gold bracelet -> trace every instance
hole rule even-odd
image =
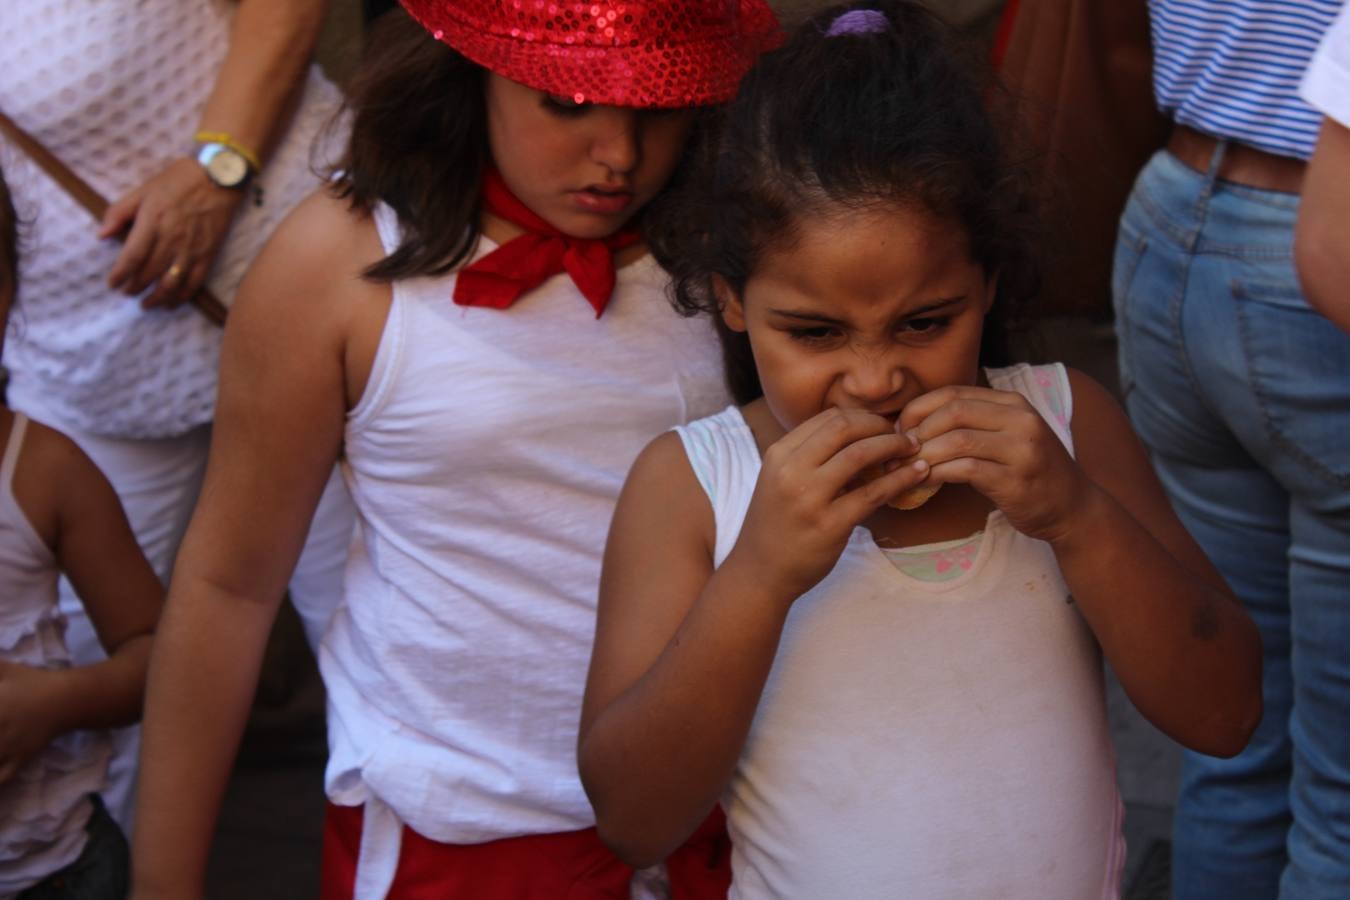
[[[194,136],[194,140],[199,143],[219,143],[235,151],[249,163],[255,173],[261,171],[261,164],[255,153],[232,138],[228,133],[220,132],[199,131]]]

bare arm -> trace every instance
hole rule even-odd
[[[140,717],[151,640],[164,591],[136,541],[115,492],[98,469],[71,440],[33,422],[16,477],[16,496],[30,519],[54,549],[58,566],[70,579],[87,610],[108,658],[95,664],[61,669],[39,669],[13,664],[0,664],[0,782],[7,780],[20,765],[56,737],[78,729],[96,729],[130,724]]]
[[[753,504],[734,550],[717,570],[712,569],[713,525],[711,508],[675,434],[661,436],[640,457],[621,496],[607,547],[601,589],[597,637],[582,716],[579,758],[582,779],[596,812],[600,835],[622,858],[639,867],[660,860],[689,835],[712,807],[734,769],[775,655],[781,630],[792,602],[831,569],[853,527],[884,502],[922,479],[925,473],[905,467],[840,497],[840,491],[863,467],[912,452],[912,447],[880,417],[834,411],[812,419],[768,450]],[[804,466],[790,456],[790,449],[810,458]]]
[[[134,851],[135,897],[200,898],[208,848],[221,797],[256,685],[264,644],[322,490],[339,454],[346,403],[352,322],[361,310],[383,311],[388,293],[359,280],[354,273],[372,258],[373,227],[331,198],[316,196],[302,204],[278,231],[246,278],[225,336],[215,431],[203,492],[179,554],[165,615],[151,660]]]
[[[1310,304],[1345,331],[1350,331],[1350,129],[1331,118],[1325,118],[1315,150],[1307,168],[1296,228],[1295,251],[1299,277]]]
[[[1073,405],[1072,433],[1078,459],[1071,459],[1042,417],[1018,394],[971,386],[944,387],[911,401],[901,416],[902,427],[915,429],[936,480],[970,484],[996,504],[1019,531],[1050,543],[1077,604],[1137,708],[1163,731],[1190,748],[1222,757],[1238,753],[1261,717],[1260,639],[1254,625],[1172,511],[1144,451],[1122,411],[1106,391],[1086,376],[1070,371]]]
[[[230,46],[201,117],[198,129],[210,132],[226,132],[266,160],[300,84],[308,68],[330,0],[240,0],[232,26]]]
[[[731,563],[714,573],[711,556],[712,512],[674,433],[654,443],[637,462],[618,506],[606,551],[597,634],[582,716],[579,762],[582,779],[593,804],[602,839],[633,865],[652,865],[681,843],[708,813],[733,770],[777,648],[779,634],[793,598],[771,595]]]
[[[1159,728],[1189,748],[1217,756],[1232,756],[1244,747],[1261,716],[1261,647],[1258,631],[1216,570],[1175,515],[1141,445],[1116,401],[1097,383],[1075,371],[1070,373],[1074,401],[1073,434],[1079,463],[1093,483],[1079,512],[1052,543],[1069,587],[1133,703]]]
[[[1074,403],[1073,434],[1079,464],[1095,484],[1080,512],[1053,544],[1067,583],[1133,703],[1157,726],[1185,746],[1211,755],[1230,756],[1242,751],[1261,717],[1261,644],[1258,631],[1219,574],[1174,513],[1140,443],[1119,406],[1102,387],[1079,372],[1070,372]]]
[[[60,731],[123,725],[140,718],[150,643],[160,613],[164,589],[141,551],[113,488],[91,461],[72,445],[79,457],[73,458],[62,483],[62,498],[56,547],[58,564],[70,580],[87,611],[108,658],[104,663],[59,672],[67,679],[71,698],[80,697],[77,703],[70,705]]]
[[[157,289],[145,300],[146,305],[175,305],[187,300],[203,283],[245,192],[213,185],[196,161],[184,155],[111,205],[101,225],[100,237],[109,237],[131,227],[124,246],[108,276],[109,284],[132,296],[158,281]],[[199,131],[225,133],[258,155],[264,163],[280,133],[309,63],[330,0],[239,0],[232,24],[229,47],[199,122]],[[181,274],[174,278],[161,277],[175,264]],[[193,135],[182,135],[185,145]]]
[[[970,386],[944,387],[911,401],[902,415],[903,426],[916,429],[935,480],[968,483],[992,500],[1021,532],[1050,543],[1074,599],[1137,708],[1161,729],[1190,749],[1229,757],[1243,748],[1261,716],[1260,640],[1254,625],[1172,511],[1143,448],[1114,399],[1090,378],[1070,371],[1073,405],[1072,433],[1078,459],[1071,458],[1042,418],[1021,395]]]

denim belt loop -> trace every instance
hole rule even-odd
[[[1187,241],[1189,251],[1194,252],[1207,218],[1208,208],[1229,143],[1226,139],[1218,139],[1216,143],[1204,175],[1200,191],[1196,198],[1195,207],[1194,227]]]

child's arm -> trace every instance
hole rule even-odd
[[[16,498],[43,538],[54,548],[59,568],[68,576],[88,612],[108,659],[97,664],[54,670],[0,662],[0,783],[10,778],[21,764],[53,739],[70,731],[127,725],[140,717],[149,649],[164,590],[140,550],[113,489],[90,459],[67,437],[36,423],[31,423],[15,481]]]
[[[913,452],[913,447],[880,416],[834,410],[808,421],[769,449],[746,521],[733,551],[719,568],[713,569],[714,526],[710,505],[675,434],[659,437],[638,459],[621,496],[607,545],[600,597],[598,628],[582,717],[579,750],[580,769],[603,839],[624,859],[639,867],[659,860],[685,839],[708,813],[733,771],[776,651],[780,632],[792,602],[832,569],[852,529],[882,503],[921,480],[926,471],[908,466],[840,495],[862,468]]]
[[[241,285],[225,332],[216,420],[204,488],[180,551],[150,667],[133,858],[135,897],[186,900],[202,896],[207,856],[217,814],[254,693],[267,637],[317,503],[341,449],[351,352],[366,361],[374,348],[354,348],[349,336],[362,315],[385,316],[389,289],[360,279],[358,271],[381,256],[373,225],[330,196],[306,199],[279,227]]]
[[[1184,745],[1209,755],[1232,756],[1244,747],[1261,716],[1261,651],[1258,631],[1206,557],[1176,517],[1128,420],[1110,395],[1090,378],[1071,370],[1075,459],[1071,459],[1038,414],[1018,395],[978,388],[945,388],[915,400],[902,416],[902,426],[914,429],[937,480],[970,483],[996,503],[1020,531],[1050,542],[1074,599],[1132,701],[1159,728]]]

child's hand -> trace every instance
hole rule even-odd
[[[24,665],[0,660],[0,785],[10,780],[22,766],[54,738],[47,714],[44,689],[50,673]]]
[[[1018,530],[1032,537],[1052,542],[1071,528],[1069,519],[1093,485],[1040,415],[1021,394],[981,387],[953,385],[936,390],[912,400],[903,411],[897,427],[912,434],[921,444],[920,455],[931,467],[930,478],[939,483],[968,483],[991,500]]]
[[[913,456],[918,446],[881,416],[857,410],[833,408],[819,413],[790,432],[767,449],[743,528],[728,561],[750,566],[758,579],[765,580],[790,603],[823,578],[836,563],[853,529],[889,500],[923,480],[929,468],[922,460],[901,464],[876,479],[857,485],[856,480],[867,467]]]

